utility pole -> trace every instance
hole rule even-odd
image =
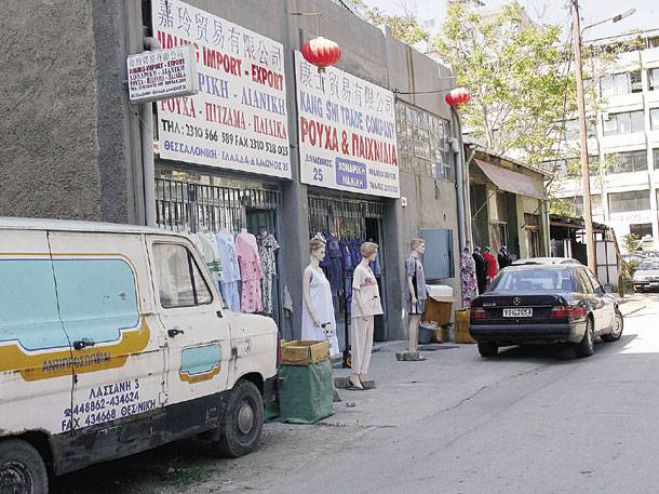
[[[592,219],[592,209],[590,183],[587,125],[585,103],[582,64],[582,46],[578,0],[571,0],[571,8],[573,16],[573,34],[575,50],[578,113],[580,128],[580,157],[582,173],[583,205],[583,213],[585,228],[585,232],[587,251],[587,259],[588,267],[596,274],[595,246]]]

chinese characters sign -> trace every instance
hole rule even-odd
[[[305,61],[300,52],[296,52],[295,66],[296,70],[301,180],[307,184],[365,194],[396,198],[400,196],[398,157],[393,93],[335,68],[328,68],[322,78],[314,66]]]
[[[285,82],[282,44],[177,0],[153,0],[152,5],[152,18],[155,34],[164,49],[180,46],[192,45],[197,61],[199,94],[193,96],[167,99],[157,102],[160,152],[162,158],[214,166],[245,172],[256,173],[291,179]]]
[[[129,56],[127,60],[129,95],[131,102],[138,103],[179,96],[196,94],[197,88],[197,76],[195,55],[191,46],[183,46],[167,50],[162,50],[151,52],[146,52]]]

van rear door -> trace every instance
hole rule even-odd
[[[229,322],[223,317],[221,300],[208,271],[191,243],[183,238],[149,235],[149,251],[157,304],[167,349],[166,388],[168,398],[167,411],[175,415],[182,434],[186,430],[214,427],[219,419],[218,394],[226,389],[230,354]]]
[[[5,435],[28,430],[45,430],[54,434],[69,430],[71,426],[71,399],[72,385],[71,348],[59,316],[53,270],[46,232],[30,230],[0,230],[0,428]]]

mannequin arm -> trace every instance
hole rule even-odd
[[[366,314],[365,308],[362,297],[361,290],[353,287],[353,295],[362,314]]]
[[[408,289],[411,296],[412,303],[414,304],[418,302],[418,299],[417,299],[412,276],[408,276],[407,279]]]

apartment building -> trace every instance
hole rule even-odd
[[[589,129],[589,154],[591,158],[591,185],[593,220],[613,227],[619,240],[628,233],[634,233],[647,240],[646,245],[659,245],[659,29],[631,36],[605,39],[598,42],[611,45],[632,39],[638,39],[638,50],[622,52],[618,57],[612,69],[606,70],[607,76],[595,81],[596,87],[603,99],[603,104],[595,119],[595,125]],[[554,183],[554,197],[566,200],[572,207],[572,213],[578,217],[584,212],[580,169],[576,165],[579,158],[576,152],[573,157],[554,164],[557,171]],[[578,149],[579,132],[578,121],[574,119],[565,122],[566,149]]]

